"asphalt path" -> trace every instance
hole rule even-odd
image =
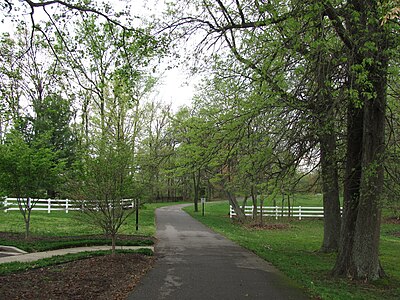
[[[296,288],[292,282],[269,264],[254,254],[209,229],[180,209],[185,205],[157,208],[156,213],[157,232],[156,236],[158,240],[155,250],[158,258],[156,265],[136,288],[128,298],[132,300],[159,299],[189,300],[230,299],[309,299],[300,289]]]

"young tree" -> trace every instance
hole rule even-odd
[[[72,173],[69,189],[69,194],[75,199],[80,199],[83,211],[90,221],[99,226],[111,237],[113,253],[118,231],[133,211],[123,204],[122,199],[127,198],[131,199],[139,196],[141,188],[137,178],[140,171],[137,160],[137,151],[142,123],[148,120],[142,120],[141,100],[153,88],[155,80],[146,72],[145,68],[154,54],[152,47],[156,47],[151,36],[138,36],[132,33],[127,33],[108,23],[100,23],[93,18],[83,20],[78,26],[77,40],[73,42],[81,59],[69,56],[64,58],[78,77],[81,89],[90,92],[84,93],[84,111],[83,124],[84,139],[82,150],[82,159],[77,172]]]
[[[88,217],[87,220],[102,229],[106,235],[110,236],[112,243],[112,252],[115,253],[115,248],[117,235],[120,228],[131,214],[135,211],[133,207],[128,207],[132,202],[124,202],[123,199],[135,199],[138,195],[137,186],[131,168],[132,164],[131,155],[131,148],[122,141],[116,142],[108,142],[99,140],[95,150],[84,157],[85,163],[81,168],[78,181],[71,186],[74,190],[70,191],[70,195],[77,199],[83,213]]]
[[[43,141],[35,141],[30,143],[24,140],[22,136],[19,132],[14,130],[7,135],[5,143],[0,146],[0,190],[4,192],[9,196],[16,196],[20,212],[23,216],[25,224],[25,238],[29,239],[30,227],[31,213],[38,199],[43,198],[47,196],[47,190],[55,187],[59,181],[64,165],[63,163],[55,159],[57,154],[52,148],[47,147]]]

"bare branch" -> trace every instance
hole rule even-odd
[[[236,4],[237,7],[242,21],[242,25],[244,23],[246,23],[244,14],[241,6],[238,0],[235,0]]]
[[[82,5],[74,4],[69,3],[64,1],[58,0],[43,1],[37,2],[30,0],[24,0],[32,9],[33,10],[38,7],[42,7],[42,8],[50,5],[54,5],[54,4],[63,6],[72,10],[80,11],[81,12],[92,13],[101,16],[107,20],[107,21],[124,29],[124,30],[131,31],[135,29],[131,28],[130,28],[113,19],[109,16],[101,11],[94,8]]]

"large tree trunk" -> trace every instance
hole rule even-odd
[[[385,147],[384,142],[385,107],[386,103],[384,90],[376,99],[367,101],[364,107],[364,124],[362,166],[362,171],[360,191],[360,199],[355,231],[356,233],[353,248],[354,272],[357,278],[373,280],[383,277],[384,273],[379,261],[379,246],[380,232],[381,210],[380,206],[383,183],[383,156]]]
[[[333,92],[329,83],[334,73],[334,69],[330,60],[331,54],[326,48],[321,45],[316,48],[316,54],[314,55],[317,86],[317,98],[315,114],[318,116],[317,129],[320,148],[320,161],[322,180],[323,201],[324,215],[324,233],[323,242],[320,250],[327,253],[337,251],[339,246],[341,220],[339,194],[338,171],[336,151],[336,112],[335,101],[332,96]],[[316,29],[316,40],[324,40],[326,32],[324,28],[325,27],[324,16],[324,11],[317,15],[319,25]]]
[[[324,213],[324,236],[322,245],[320,250],[325,253],[334,252],[338,250],[340,235],[341,218],[340,209],[338,175],[336,152],[336,137],[334,133],[320,135],[320,158],[322,178],[323,201]]]
[[[342,220],[340,242],[339,251],[333,273],[336,275],[347,275],[349,267],[351,264],[353,241],[354,243],[355,228],[359,203],[359,197],[361,174],[361,163],[363,127],[363,116],[362,109],[357,108],[351,103],[348,109],[347,128],[347,153],[346,168],[344,186],[344,204]]]
[[[383,276],[384,272],[379,261],[380,220],[381,214],[380,207],[381,193],[383,185],[384,134],[386,99],[387,74],[388,62],[386,57],[388,44],[384,28],[380,25],[379,20],[378,4],[374,1],[351,1],[353,8],[360,15],[359,20],[349,19],[348,26],[354,43],[354,48],[349,56],[350,68],[350,83],[358,95],[358,99],[350,99],[348,134],[346,177],[345,188],[345,207],[342,230],[342,236],[339,254],[333,272],[337,275],[350,277],[365,280],[374,280]],[[374,47],[364,47],[368,43]]]

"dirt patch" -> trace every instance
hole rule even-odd
[[[387,224],[395,224],[400,225],[400,218],[396,217],[387,217],[389,218],[385,218],[384,221]]]
[[[263,230],[282,230],[290,228],[289,224],[282,224],[276,223],[278,224],[248,224],[246,227],[254,229]]]
[[[153,265],[155,258],[138,254],[116,254],[114,257],[110,255],[80,260],[59,265],[31,270],[12,274],[4,276],[0,276],[0,299],[25,299],[29,300],[34,299],[125,299],[151,267]]]
[[[398,237],[400,238],[400,231],[398,232],[396,232],[392,233],[393,236]]]

